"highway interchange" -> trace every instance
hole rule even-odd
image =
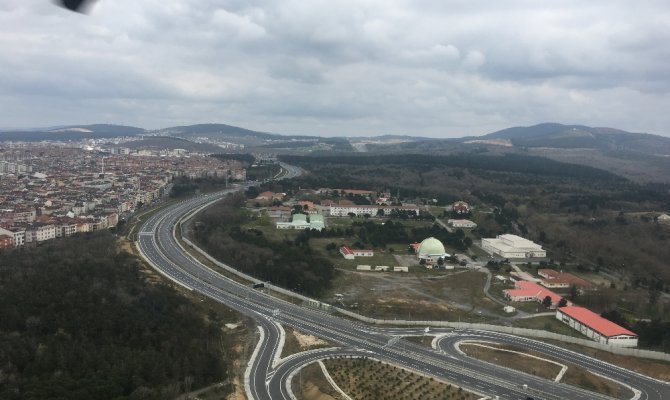
[[[670,399],[670,385],[625,369],[611,365],[575,352],[527,338],[487,331],[461,330],[431,328],[430,335],[437,335],[435,350],[400,338],[425,334],[425,328],[382,328],[351,321],[316,309],[291,303],[260,292],[226,277],[205,266],[190,255],[176,238],[176,228],[183,218],[219,200],[229,193],[246,188],[246,185],[188,199],[159,210],[143,223],[137,236],[136,245],[140,253],[151,266],[169,279],[189,289],[218,301],[253,319],[257,325],[260,337],[245,374],[245,390],[250,399],[291,399],[290,377],[306,365],[321,359],[340,356],[368,357],[403,367],[416,372],[450,382],[485,397],[507,399],[606,399],[610,397],[484,362],[466,356],[457,349],[456,344],[464,340],[475,340],[509,344],[542,352],[555,359],[575,364],[629,386],[635,390],[636,398],[647,400]],[[281,324],[335,343],[337,347],[306,352],[280,360],[282,331]],[[285,178],[296,176],[300,170],[284,164]]]

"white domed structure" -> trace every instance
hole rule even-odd
[[[419,246],[417,252],[417,256],[420,261],[423,260],[426,264],[431,265],[437,263],[440,258],[444,259],[450,257],[450,256],[445,250],[444,246],[441,241],[433,237],[428,238],[423,240]]]

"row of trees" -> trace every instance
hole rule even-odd
[[[428,227],[408,229],[402,222],[389,219],[382,223],[366,219],[354,222],[350,228],[327,228],[320,231],[307,229],[300,232],[295,239],[294,243],[308,243],[310,238],[317,238],[346,237],[351,238],[355,248],[372,247],[386,248],[388,244],[399,243],[407,243],[420,242],[426,238],[432,236],[437,238],[444,243],[455,248],[459,251],[464,251],[472,245],[472,239],[466,236],[462,229],[458,229],[452,233],[436,225]]]

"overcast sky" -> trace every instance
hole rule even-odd
[[[328,0],[98,0],[85,16],[58,8],[48,0],[0,0],[0,127],[28,127],[83,123],[113,123],[155,128],[194,123],[217,122],[281,133],[341,135],[403,134],[444,137],[484,134],[502,128],[546,122],[575,123],[670,135],[670,1],[564,1]]]

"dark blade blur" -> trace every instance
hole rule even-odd
[[[84,12],[86,9],[92,2],[91,0],[59,0],[58,3],[59,4],[64,7],[70,10],[78,12]]]

